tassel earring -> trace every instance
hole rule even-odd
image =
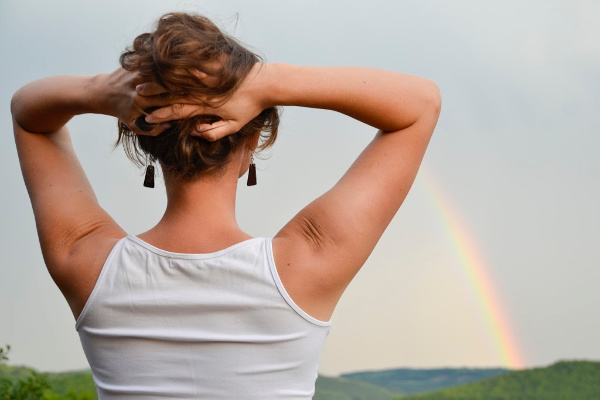
[[[253,152],[251,155],[251,162],[249,166],[248,173],[247,186],[253,186],[257,184],[256,170],[256,166],[254,162]]]
[[[147,162],[147,166],[144,180],[143,185],[144,187],[153,188],[155,187],[154,181],[155,173],[155,168],[153,164]]]

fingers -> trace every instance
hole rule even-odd
[[[171,105],[178,101],[178,99],[176,99],[167,93],[168,94],[163,94],[146,97],[146,96],[135,95],[134,100],[134,104],[141,110],[146,110],[159,108]]]
[[[134,102],[139,109],[143,110],[147,110],[151,108],[158,108],[167,106],[173,104],[176,100],[168,91],[167,89],[155,82],[147,82],[136,85],[136,93],[134,97]]]
[[[153,130],[149,132],[150,135],[155,136],[156,136],[162,133],[168,129],[171,128],[171,124],[169,123],[160,123],[162,124],[157,124]]]
[[[224,120],[220,120],[210,124],[203,123],[196,126],[196,131],[191,135],[198,136],[210,141],[215,141],[220,139],[226,136],[236,133],[239,129],[235,123],[231,121]]]
[[[128,124],[123,123],[120,119],[120,123],[126,126],[130,130],[137,135],[155,136],[159,135],[168,129],[173,125],[171,123],[149,124],[145,124],[140,122],[140,118]]]
[[[216,71],[211,74],[209,74],[200,70],[196,70],[192,72],[196,77],[202,81],[206,86],[211,87],[215,87],[219,84],[220,80],[218,73]],[[207,68],[207,65],[203,67]]]
[[[154,111],[150,114],[146,116],[146,122],[151,123],[158,123],[190,118],[199,114],[207,113],[208,107],[190,104],[172,104],[174,105],[166,106]]]
[[[197,77],[197,78],[201,80],[205,80],[208,76],[207,73],[204,72],[200,70],[195,70],[191,72]]]
[[[168,90],[159,84],[155,82],[146,82],[137,85],[136,90],[137,94],[141,96],[153,96],[168,93]]]
[[[153,81],[141,83],[136,86],[136,91],[138,95],[147,97],[152,96],[169,93],[168,89],[162,86],[158,83]],[[200,80],[205,80],[208,76],[208,74],[200,70],[196,69],[197,70],[190,71],[194,76]]]
[[[152,124],[145,121],[145,116],[143,113],[140,117],[136,118],[135,122],[134,122],[136,127],[140,130],[144,132],[149,132],[153,130],[155,128],[156,124]]]

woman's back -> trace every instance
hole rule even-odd
[[[212,254],[179,254],[161,250],[131,235],[119,241],[109,256],[92,293],[76,325],[97,386],[100,399],[146,399],[156,395],[163,398],[252,399],[310,399],[314,392],[318,361],[330,324],[316,320],[305,313],[291,300],[280,281],[272,256],[271,240],[263,238],[250,239]]]

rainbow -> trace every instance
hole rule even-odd
[[[481,314],[496,346],[496,350],[504,365],[511,368],[524,368],[523,360],[511,328],[507,314],[503,307],[500,299],[486,270],[486,264],[478,253],[476,244],[468,233],[462,220],[451,205],[434,179],[429,173],[421,169],[419,176],[427,194],[440,217],[441,221],[459,259],[461,267],[461,273],[467,281],[480,308]]]

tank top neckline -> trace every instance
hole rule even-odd
[[[164,250],[154,246],[134,235],[129,235],[125,238],[133,242],[158,255],[170,258],[185,259],[206,259],[219,257],[249,244],[268,239],[263,237],[256,237],[244,240],[227,247],[223,249],[207,253],[180,253]]]

